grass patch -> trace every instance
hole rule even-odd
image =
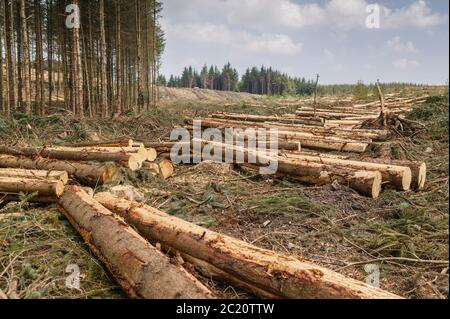
[[[274,195],[256,197],[244,202],[245,205],[253,207],[256,206],[259,211],[270,214],[278,214],[293,215],[301,213],[308,214],[333,215],[335,211],[333,207],[325,204],[314,202],[299,193],[290,191]]]

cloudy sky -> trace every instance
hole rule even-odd
[[[161,22],[166,34],[167,45],[162,61],[162,74],[180,74],[184,66],[191,65],[199,69],[205,64],[215,64],[220,67],[229,61],[242,74],[248,66],[272,66],[291,75],[313,78],[317,72],[321,75],[321,83],[353,83],[359,80],[371,82],[378,78],[384,82],[397,81],[440,84],[448,82],[449,56],[449,0],[382,0],[375,2],[362,0],[163,0],[163,17]],[[377,4],[380,12],[378,29],[375,9],[373,4]]]

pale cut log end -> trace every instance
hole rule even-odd
[[[60,179],[65,186],[68,183],[69,179],[69,175],[65,170],[64,172],[60,172],[61,176],[60,174]]]
[[[359,192],[360,194],[377,199],[380,195],[382,188],[382,173],[375,171],[356,171],[350,179],[350,186]]]
[[[405,168],[405,169],[402,180],[402,185],[403,191],[407,191],[411,189],[412,179],[412,173],[410,168]]]
[[[377,172],[375,172],[373,180],[372,193],[372,197],[373,199],[377,199],[380,195],[382,188],[382,177],[381,173]]]
[[[121,175],[120,169],[115,165],[113,164],[109,164],[111,165],[105,165],[104,168],[105,168],[103,173],[101,177],[101,184],[114,184],[117,182]]]
[[[156,149],[152,148],[147,148],[146,151],[147,154],[146,159],[147,161],[151,162],[155,161],[158,155]]]
[[[426,163],[422,163],[419,168],[418,179],[417,188],[418,190],[422,190],[425,188],[427,172],[427,167]]]
[[[161,176],[165,179],[167,179],[171,177],[174,173],[174,167],[171,161],[166,159],[164,159],[159,162],[159,167],[161,174]]]
[[[129,147],[133,147],[134,141],[131,139],[128,140],[128,145]]]
[[[141,168],[142,166],[143,160],[142,156],[141,156],[137,154],[134,154],[130,156],[128,162],[128,168],[133,171],[135,171]]]
[[[53,186],[54,188],[54,192],[56,196],[56,197],[60,197],[64,193],[65,187],[64,183],[61,181],[56,181]]]

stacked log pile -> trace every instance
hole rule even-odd
[[[5,168],[17,168],[66,171],[70,177],[76,180],[81,184],[94,187],[105,184],[113,184],[119,179],[122,173],[120,167],[133,171],[141,170],[154,175],[159,175],[166,179],[173,174],[173,167],[171,162],[162,158],[157,158],[158,154],[156,149],[150,147],[146,147],[141,143],[136,143],[130,140],[125,143],[112,142],[98,143],[86,143],[85,145],[63,146],[53,146],[37,148],[33,147],[14,147],[0,146],[0,167]]]
[[[381,101],[376,101],[363,104],[356,104],[349,106],[334,106],[326,108],[324,107],[315,108],[308,106],[301,107],[296,111],[297,119],[308,119],[312,117],[322,120],[325,127],[339,127],[350,128],[361,127],[367,121],[376,121],[380,116],[380,103],[381,105],[381,113],[385,113],[385,116],[400,117],[403,121],[404,119],[399,113],[406,113],[411,111],[414,105],[423,103],[427,100],[428,96],[424,96],[411,98],[401,98],[394,96],[380,96]]]
[[[426,178],[426,164],[409,161],[397,161],[385,159],[356,158],[351,155],[332,155],[324,152],[330,151],[359,154],[365,153],[371,143],[388,141],[392,136],[391,131],[386,129],[361,129],[315,125],[296,124],[295,119],[290,115],[276,117],[241,114],[215,113],[210,118],[200,119],[196,122],[190,120],[187,129],[194,130],[194,124],[200,123],[203,130],[209,128],[216,128],[221,130],[224,137],[226,128],[242,129],[254,128],[256,144],[260,137],[258,134],[268,134],[262,140],[270,141],[270,129],[276,129],[278,134],[279,152],[277,157],[278,167],[277,174],[295,179],[305,183],[317,185],[331,184],[336,181],[351,187],[363,195],[374,198],[378,197],[383,187],[390,187],[399,191],[420,190],[424,189]],[[232,145],[220,144],[221,148],[248,154],[247,140],[243,149],[238,149]],[[260,163],[245,163],[244,166],[255,168],[261,167]],[[286,143],[298,143],[299,147],[286,147]],[[356,109],[366,117],[368,111]],[[316,118],[316,124],[324,119]],[[161,145],[153,145],[162,151]],[[312,153],[313,150],[319,151],[323,153]],[[200,143],[209,143],[203,139]],[[257,154],[262,158],[267,155]],[[268,163],[265,158],[261,163]],[[259,129],[267,129],[261,133]],[[375,117],[380,116],[373,112]],[[408,104],[413,100],[407,100]],[[290,125],[287,121],[293,121]],[[247,135],[243,139],[249,139]]]

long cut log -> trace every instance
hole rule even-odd
[[[296,257],[280,254],[266,249],[262,249],[234,238],[217,233],[167,214],[148,206],[119,199],[106,194],[98,194],[94,197],[109,209],[125,218],[127,222],[136,227],[140,233],[152,242],[156,242],[166,245],[194,258],[201,260],[240,280],[269,294],[284,298],[401,298],[393,294],[370,286],[322,267],[300,260]]]
[[[69,186],[63,196],[59,199],[58,204],[61,211],[80,234],[94,254],[102,261],[130,298],[161,299],[198,299],[213,298],[212,293],[194,277],[181,267],[171,263],[169,258],[163,254],[143,238],[119,217],[108,210],[78,187]]]
[[[129,155],[121,153],[99,152],[83,152],[63,150],[54,150],[46,148],[33,148],[29,147],[19,148],[13,148],[5,146],[0,146],[0,153],[18,156],[36,157],[37,156],[48,158],[61,160],[84,161],[113,162],[118,163],[132,170],[136,170],[141,168],[143,160],[140,156],[134,155]]]
[[[120,170],[115,164],[92,165],[79,162],[54,160],[55,159],[48,159],[37,157],[32,159],[27,157],[20,157],[8,155],[0,155],[0,167],[7,168],[23,168],[28,169],[65,171],[73,178],[82,184],[93,187],[105,184],[115,184],[122,174]]]
[[[36,193],[41,196],[47,196],[58,197],[62,195],[64,191],[64,185],[62,181],[58,180],[50,180],[34,179],[14,177],[0,177],[0,193],[12,194],[29,193]]]
[[[411,188],[412,176],[411,169],[406,166],[398,166],[390,164],[383,164],[368,162],[331,158],[324,156],[310,156],[306,154],[291,154],[287,153],[283,155],[287,158],[304,162],[323,163],[323,164],[332,165],[336,167],[356,169],[356,170],[379,171],[382,176],[383,182],[389,183],[393,187],[398,190],[407,191]]]
[[[209,144],[216,147],[222,152],[218,154],[213,154],[216,159],[231,160],[226,158],[226,150],[233,154],[234,163],[253,168],[265,167],[270,163],[277,162],[277,175],[289,177],[309,184],[318,185],[324,185],[333,183],[336,180],[343,184],[347,184],[363,195],[378,199],[381,189],[382,178],[381,173],[374,171],[366,171],[359,169],[344,167],[337,167],[333,165],[291,159],[278,156],[274,157],[259,151],[251,150],[232,145],[196,139],[192,141],[201,143],[203,146]],[[243,155],[244,163],[237,163],[238,154]],[[255,159],[254,163],[250,163],[251,156]],[[201,158],[205,160],[215,159],[213,158]],[[202,156],[205,154],[197,154]]]
[[[0,170],[0,177],[18,177],[35,179],[52,180],[59,180],[63,182],[63,184],[67,184],[69,177],[68,173],[65,171],[58,171],[50,170],[52,171],[40,170],[31,170],[11,168],[4,168]]]

